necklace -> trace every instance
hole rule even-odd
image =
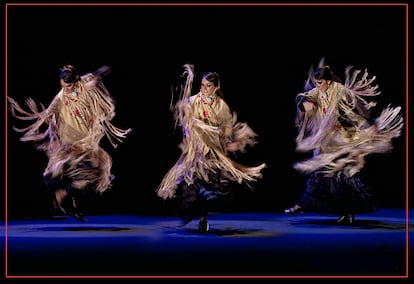
[[[201,98],[203,102],[211,105],[213,101],[213,97],[212,96],[202,95],[201,94]]]

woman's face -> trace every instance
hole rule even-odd
[[[211,96],[213,95],[216,88],[216,86],[214,86],[214,83],[207,80],[208,79],[203,78],[201,82],[201,93],[206,96]]]
[[[323,93],[328,89],[330,82],[330,81],[323,79],[315,79],[315,84],[319,91]]]
[[[60,79],[60,83],[63,90],[64,94],[68,94],[73,92],[75,89],[75,82],[69,83],[64,82],[63,79]]]

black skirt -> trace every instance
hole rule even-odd
[[[366,213],[376,211],[377,209],[374,198],[367,186],[362,179],[360,173],[357,173],[350,177],[348,177],[341,173],[334,176],[329,176],[320,172],[315,172],[310,175],[307,180],[305,192],[296,204],[302,207],[306,211],[314,211],[322,213],[341,215],[346,215],[360,213]]]
[[[184,181],[179,184],[177,188],[175,200],[179,217],[186,223],[190,222],[195,217],[207,216],[209,211],[216,206],[217,200],[221,197],[231,193],[229,182],[221,177],[220,173],[211,173],[209,177],[209,182],[197,178],[192,184],[188,184]]]

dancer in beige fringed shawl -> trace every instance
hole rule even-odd
[[[384,153],[392,150],[391,140],[399,136],[403,125],[403,119],[400,114],[400,107],[387,106],[376,119],[371,116],[371,109],[377,104],[372,101],[373,97],[379,95],[378,85],[374,83],[375,77],[370,77],[367,71],[357,70],[350,66],[346,68],[346,78],[344,84],[334,75],[329,66],[324,65],[324,57],[315,71],[311,69],[305,88],[305,92],[297,95],[296,100],[298,107],[296,121],[298,129],[297,144],[297,151],[302,152],[313,151],[313,157],[307,160],[296,163],[293,168],[304,174],[310,174],[305,192],[294,206],[285,210],[286,214],[294,214],[308,210],[335,214],[341,217],[336,221],[341,224],[352,224],[356,213],[371,212],[375,210],[374,198],[362,180],[360,172],[364,165],[366,155],[374,153]]]
[[[22,120],[33,120],[32,124],[25,128],[13,128],[23,134],[20,140],[25,142],[29,141],[38,143],[36,148],[45,152],[48,158],[48,164],[43,174],[45,183],[54,190],[55,202],[55,207],[63,213],[70,213],[80,220],[84,220],[82,213],[80,213],[75,195],[87,189],[93,189],[101,193],[110,188],[113,177],[111,174],[112,160],[109,154],[100,147],[101,138],[106,136],[114,148],[132,129],[123,130],[114,126],[111,121],[115,114],[115,107],[112,97],[102,82],[101,76],[109,72],[109,67],[103,66],[94,72],[79,76],[73,66],[67,65],[61,69],[60,79],[61,89],[46,109],[41,105],[40,111],[33,98],[27,98],[26,101],[29,111],[24,110],[13,98],[8,98],[13,116]],[[71,213],[66,211],[62,203],[67,200]]]
[[[202,78],[200,92],[192,96],[191,91],[194,74],[192,65],[184,65],[185,69],[184,76],[187,80],[181,90],[180,98],[176,104],[172,105],[175,116],[176,126],[178,125],[182,128],[183,138],[180,146],[182,153],[178,161],[168,172],[157,189],[158,196],[164,199],[175,198],[178,203],[180,215],[185,224],[191,221],[194,216],[200,216],[199,232],[207,232],[209,228],[207,220],[208,204],[219,196],[230,190],[228,183],[232,181],[250,183],[262,177],[261,170],[265,167],[264,163],[257,166],[251,167],[240,164],[228,156],[229,152],[244,152],[247,146],[252,146],[256,144],[256,134],[246,123],[236,122],[236,115],[231,113],[229,108],[224,100],[220,87],[219,75],[214,72],[206,73]]]

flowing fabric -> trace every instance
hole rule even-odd
[[[352,72],[349,66],[346,70],[346,79],[344,84],[332,80],[326,92],[322,93],[308,83],[314,80],[310,77],[307,81],[305,92],[297,95],[296,100],[298,104],[296,119],[298,130],[296,150],[300,152],[314,151],[312,158],[294,163],[294,168],[304,174],[309,174],[304,194],[296,201],[296,205],[304,210],[308,210],[341,215],[340,220],[350,216],[352,221],[354,214],[372,212],[378,209],[374,196],[370,191],[362,178],[360,172],[365,163],[365,157],[370,154],[388,152],[392,150],[392,139],[400,136],[403,123],[403,119],[400,114],[401,107],[387,106],[378,117],[372,118],[371,109],[377,104],[371,99],[379,95],[378,86],[374,83],[375,77],[370,77],[367,71],[356,70]],[[305,112],[300,106],[304,101],[311,102],[316,106],[313,110]]]
[[[76,92],[72,94],[64,94],[63,89],[56,95],[47,109],[40,103],[40,110],[35,101],[30,97],[26,99],[26,104],[29,110],[23,109],[13,98],[8,97],[11,112],[13,116],[20,120],[33,121],[30,125],[24,128],[13,127],[18,132],[22,133],[20,141],[37,143],[37,149],[45,152],[48,158],[48,164],[42,175],[55,179],[69,180],[72,188],[82,190],[92,187],[99,192],[104,192],[110,187],[113,177],[111,173],[112,161],[111,157],[100,145],[101,139],[106,136],[114,148],[120,143],[132,129],[121,129],[113,125],[111,121],[115,115],[115,107],[113,99],[99,77],[86,73],[76,84]]]
[[[296,141],[298,152],[314,151],[315,155],[310,159],[296,163],[293,167],[300,172],[305,174],[318,171],[328,174],[343,173],[349,177],[360,171],[364,165],[366,155],[374,153],[384,153],[392,150],[392,139],[400,136],[403,125],[403,119],[400,114],[401,107],[395,107],[387,106],[378,117],[372,121],[369,110],[377,104],[369,99],[380,94],[377,84],[373,84],[375,77],[370,78],[367,71],[356,70],[350,73],[351,68],[347,67],[345,84],[333,81],[327,92],[327,99],[315,88],[297,95],[297,102],[304,100],[315,103],[316,109],[311,113],[304,113],[298,109],[296,121],[299,131]],[[373,124],[370,128],[371,120]]]
[[[236,142],[238,146],[238,151],[242,152],[246,151],[246,147],[255,145],[257,134],[245,123],[237,122],[236,115],[231,113],[227,104],[220,96],[214,95],[211,100],[206,98],[200,93],[191,96],[191,89],[194,75],[192,65],[184,65],[186,81],[179,99],[172,107],[175,117],[176,124],[182,128],[183,137],[180,146],[182,153],[178,160],[165,176],[156,191],[159,197],[164,199],[176,197],[176,191],[179,184],[184,183],[189,186],[200,180],[207,184],[213,183],[211,177],[220,172],[220,180],[214,182],[225,183],[232,181],[250,183],[262,177],[261,170],[267,166],[263,163],[257,166],[245,166],[230,158],[225,147],[228,142]]]

